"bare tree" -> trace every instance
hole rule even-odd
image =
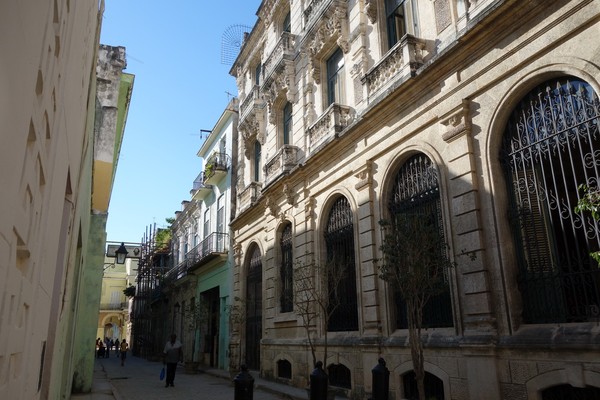
[[[346,266],[334,258],[323,265],[315,263],[305,263],[301,261],[297,261],[294,267],[294,277],[293,281],[294,293],[294,309],[297,315],[301,317],[302,323],[306,333],[314,367],[317,362],[317,342],[320,334],[323,333],[323,362],[326,366],[328,351],[327,331],[330,319],[342,303],[340,286],[347,274]]]
[[[380,267],[380,277],[391,285],[402,297],[406,303],[410,346],[413,366],[416,378],[420,400],[425,400],[423,341],[421,335],[423,327],[423,310],[430,299],[448,289],[448,271],[456,265],[448,257],[447,245],[444,240],[443,234],[437,222],[433,216],[422,213],[402,213],[396,215],[392,222],[380,222],[384,229],[384,235],[382,247],[384,259]]]

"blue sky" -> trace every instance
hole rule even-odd
[[[102,24],[101,44],[126,47],[127,67],[125,71],[135,75],[134,88],[109,209],[107,228],[107,241],[140,242],[147,227],[155,223],[160,227],[166,226],[165,218],[174,216],[174,212],[181,209],[181,202],[189,199],[193,181],[200,172],[201,161],[196,154],[203,142],[199,131],[212,129],[229,101],[227,92],[237,95],[235,79],[229,75],[230,66],[221,63],[221,45],[224,34],[233,31],[233,25],[254,26],[260,0],[201,1],[196,0],[153,1],[143,0],[105,0],[105,10]]]

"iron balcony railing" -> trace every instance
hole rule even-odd
[[[186,256],[190,261],[190,268],[194,268],[215,257],[228,252],[229,246],[229,237],[227,233],[214,232],[193,248]]]
[[[218,171],[225,172],[230,168],[231,160],[230,156],[225,153],[218,152],[211,155],[206,161],[204,173],[204,181],[205,185]]]
[[[186,254],[184,259],[176,266],[170,270],[164,275],[163,282],[166,284],[171,283],[180,279],[186,276],[188,272],[188,269],[190,264],[190,260]]]
[[[120,310],[125,309],[129,306],[127,302],[122,302],[120,303],[109,303],[101,304],[100,307],[101,310]]]

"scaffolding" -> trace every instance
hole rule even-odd
[[[172,268],[171,246],[170,239],[166,242],[158,242],[157,235],[162,230],[154,224],[147,227],[143,237],[139,262],[136,289],[131,312],[131,342],[133,355],[147,359],[154,360],[158,359],[162,354],[163,347],[168,335],[166,328],[168,327],[167,314],[167,299],[161,291],[161,282],[166,273]]]

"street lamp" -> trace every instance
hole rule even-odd
[[[127,256],[128,252],[124,244],[124,242],[122,242],[119,248],[115,251],[116,259],[116,263],[119,264],[124,264]]]

